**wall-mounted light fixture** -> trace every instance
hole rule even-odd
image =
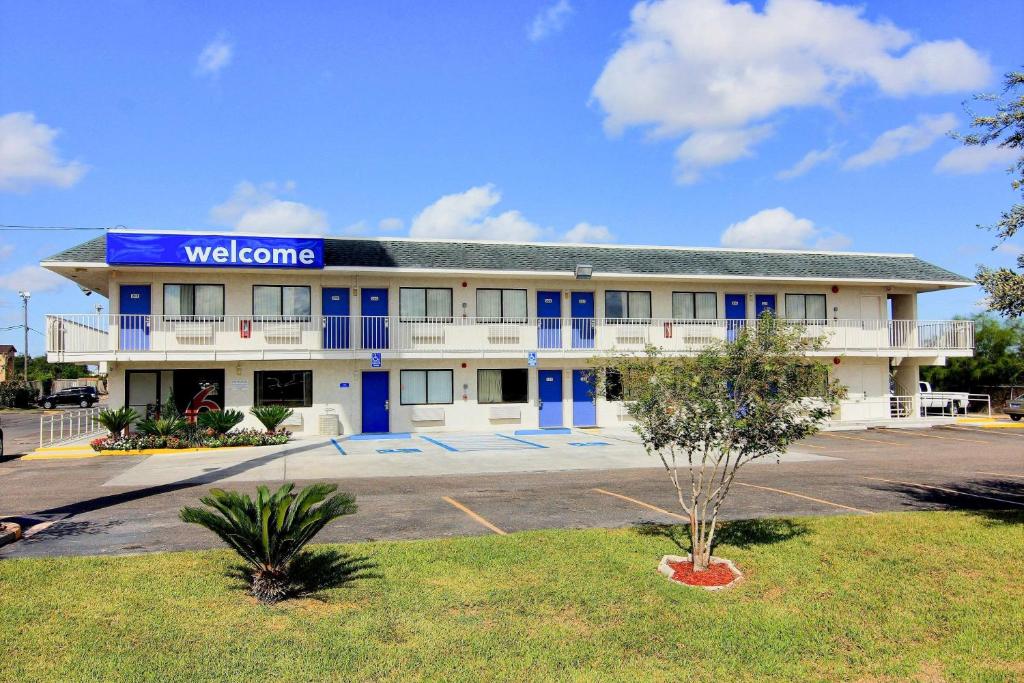
[[[593,270],[593,266],[585,264],[577,264],[574,273],[576,279],[581,280],[589,280],[592,278]]]

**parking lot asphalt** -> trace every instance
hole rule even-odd
[[[657,461],[622,434],[601,431],[553,437],[522,436],[534,446],[477,435],[447,435],[435,439],[449,448],[415,437],[390,441],[305,440],[281,449],[248,449],[231,453],[6,462],[0,465],[0,515],[21,519],[27,538],[0,549],[0,558],[55,555],[116,554],[221,547],[211,532],[179,522],[178,509],[195,502],[213,485],[252,491],[258,483],[332,481],[357,496],[359,512],[327,526],[318,541],[405,539],[501,533],[544,528],[612,527],[680,521],[680,510],[667,476]],[[1024,431],[980,429],[967,425],[922,429],[884,429],[821,433],[796,445],[780,462],[764,461],[743,468],[722,512],[726,519],[937,509],[1024,509]]]

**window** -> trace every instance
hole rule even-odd
[[[824,294],[785,294],[786,318],[790,320],[798,320],[808,322],[823,322],[827,319],[826,298]]]
[[[453,404],[453,370],[402,370],[400,374],[401,392],[400,397],[402,405],[447,404]]]
[[[617,370],[607,370],[605,378],[605,397],[607,401],[622,401],[624,396],[621,371]]]
[[[255,406],[272,405],[279,405],[287,407],[310,407],[312,403],[312,370],[302,371],[255,371]]]
[[[310,292],[310,286],[276,286],[254,285],[253,290],[253,317],[270,317],[307,318],[311,315]]]
[[[400,317],[402,321],[422,321],[426,319],[444,319],[449,322],[453,316],[452,301],[452,290],[448,288],[400,288]]]
[[[618,291],[610,290],[605,292],[605,317],[610,323],[649,322],[651,317],[651,293],[647,291]]]
[[[492,369],[478,369],[478,402],[483,404],[494,403],[526,403],[528,399],[528,372],[527,368],[502,370]]]
[[[483,322],[518,322],[525,323],[528,317],[527,306],[527,289],[477,289],[477,317]]]
[[[672,314],[674,320],[712,320],[717,318],[717,294],[713,292],[672,292]]]
[[[176,317],[188,317],[195,316],[207,318],[222,318],[224,314],[224,285],[183,284],[165,284],[163,311],[165,316]]]

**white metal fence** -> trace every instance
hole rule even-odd
[[[692,352],[710,343],[735,337],[742,328],[759,324],[757,320],[708,320],[577,318],[514,319],[461,317],[408,319],[395,316],[315,316],[269,317],[229,315],[212,317],[137,315],[76,314],[47,316],[47,351],[52,353],[209,351],[314,350],[386,350],[402,352],[572,351],[642,351],[648,343],[670,352]],[[807,334],[823,337],[826,352],[864,352],[933,351],[937,353],[974,348],[973,321],[860,320],[795,321],[806,326]]]
[[[70,410],[40,415],[39,442],[40,448],[59,444],[103,433],[105,429],[99,423],[97,418],[102,408],[95,407],[87,409]]]

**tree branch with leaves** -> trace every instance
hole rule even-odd
[[[953,135],[966,146],[994,146],[1016,150],[1024,150],[1024,72],[1011,72],[1005,76],[1004,89],[1002,95],[982,94],[974,96],[975,101],[994,105],[994,111],[985,114],[977,113],[968,108],[974,132]],[[975,279],[987,293],[990,309],[1012,317],[1024,316],[1024,273],[1006,267],[992,268],[980,266]],[[998,221],[992,226],[978,226],[995,231],[999,245],[1018,234],[1024,225],[1024,203],[1015,203],[1002,213]],[[1012,177],[1010,186],[1024,196],[1024,152],[1008,171]],[[1017,267],[1024,272],[1024,253],[1017,257]]]

